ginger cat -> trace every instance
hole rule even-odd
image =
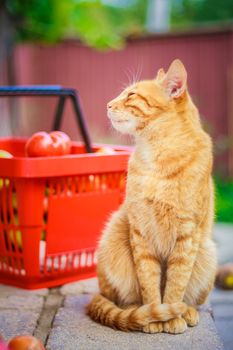
[[[93,320],[120,330],[138,330],[149,333],[163,332],[172,333],[183,333],[187,327],[197,325],[199,318],[196,306],[204,303],[213,286],[216,272],[216,257],[215,246],[211,238],[214,212],[213,186],[211,177],[212,165],[212,145],[210,137],[203,131],[199,118],[198,110],[194,105],[188,92],[186,83],[187,75],[185,68],[180,60],[173,61],[166,74],[163,69],[159,70],[156,79],[138,82],[127,88],[116,98],[108,104],[108,115],[115,129],[135,136],[136,148],[129,161],[127,185],[125,201],[117,212],[112,215],[103,233],[97,252],[97,270],[101,295],[96,295],[87,307],[87,312]]]

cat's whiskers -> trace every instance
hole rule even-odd
[[[140,80],[141,80],[142,70],[143,66],[142,68],[142,62],[140,62],[140,66],[138,63],[136,74],[134,78],[134,84]]]
[[[128,86],[135,85],[139,80],[141,76],[142,72],[142,64],[138,65],[136,71],[132,68],[130,67],[125,70],[125,73],[127,77],[128,81],[128,83],[124,83],[123,86],[123,88],[127,88]]]
[[[127,82],[126,84],[125,82],[125,87],[130,86],[132,83],[132,73],[130,69],[131,68],[126,68],[124,72],[126,75],[128,81]]]

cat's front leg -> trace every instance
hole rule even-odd
[[[134,228],[130,228],[130,240],[135,267],[140,289],[143,304],[147,304],[152,303],[161,304],[161,293],[160,289],[161,271],[161,265],[159,260],[156,256],[152,255],[149,248],[148,243],[138,230]],[[143,330],[146,333],[158,333],[163,331],[163,327],[162,322],[157,322],[155,323],[151,323],[144,327]]]
[[[167,264],[166,284],[164,293],[163,302],[166,303],[172,303],[180,301],[183,301],[184,296],[192,271],[193,266],[195,261],[197,250],[197,244],[194,243],[191,235],[184,232],[178,236],[175,246],[171,254],[168,259]],[[195,325],[189,322],[189,318],[185,314],[183,318],[176,318],[172,320],[165,322],[163,328],[165,332],[170,333],[183,333],[186,329],[187,325]],[[195,318],[198,323],[198,312],[192,308],[190,312],[192,311],[192,316],[195,311]]]
[[[153,256],[149,248],[149,244],[142,235],[138,229],[132,228],[130,230],[130,240],[135,267],[136,272],[139,283],[142,300],[143,304],[148,304],[153,302],[157,304],[161,304],[160,279],[161,281],[161,265],[159,260],[153,253]]]

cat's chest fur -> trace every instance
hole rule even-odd
[[[159,229],[156,219],[155,210],[155,202],[166,203],[176,201],[176,190],[173,183],[171,181],[167,181],[160,178],[159,174],[156,174],[156,169],[149,169],[145,166],[136,164],[136,166],[133,161],[129,165],[129,174],[127,183],[126,204],[130,225],[135,227],[145,238],[152,253],[165,259],[173,249],[176,239],[175,232],[171,232],[165,236],[161,229]]]

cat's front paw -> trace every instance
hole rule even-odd
[[[143,327],[143,332],[148,333],[154,334],[155,333],[159,333],[163,332],[163,323],[161,322],[152,322],[154,323],[149,323],[149,324]]]
[[[197,325],[199,321],[199,314],[197,310],[193,307],[189,306],[186,312],[183,316],[183,317],[185,320],[188,326],[192,327]]]
[[[175,318],[173,319],[172,319],[163,323],[163,331],[167,333],[176,334],[184,333],[187,328],[187,326],[186,321],[182,318]]]

